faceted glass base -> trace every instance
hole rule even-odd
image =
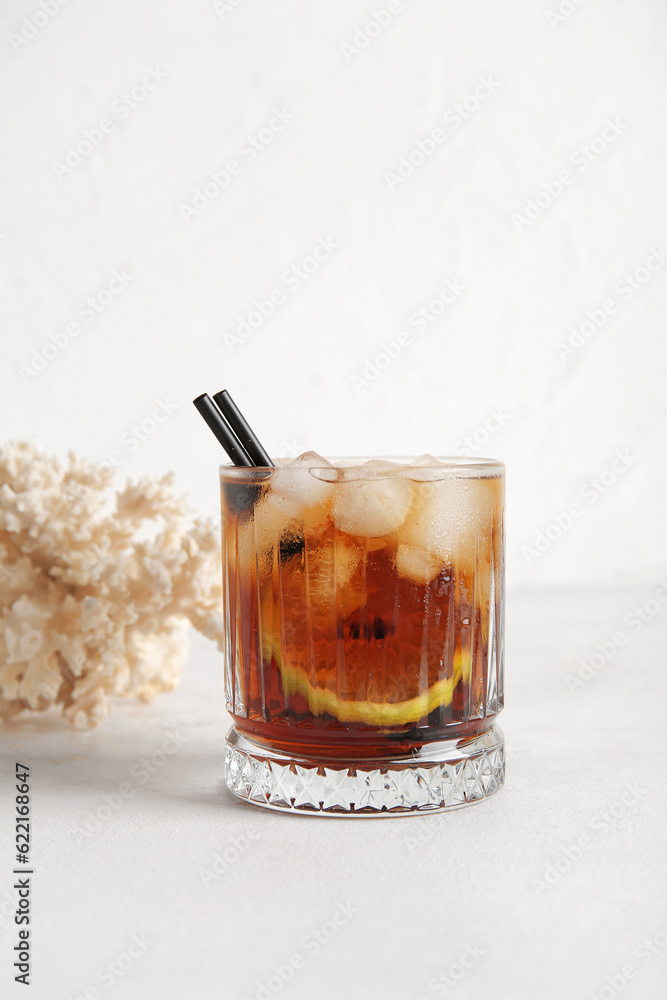
[[[302,758],[267,749],[242,735],[232,726],[227,736],[225,773],[227,786],[235,795],[255,805],[297,814],[342,817],[380,817],[435,813],[452,810],[487,798],[502,786],[505,772],[504,739],[500,728],[495,726],[479,737],[431,743],[409,754],[354,762],[328,759]]]

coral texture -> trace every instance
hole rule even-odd
[[[0,448],[0,717],[11,717],[25,710],[43,711],[56,704],[75,726],[97,725],[108,713],[111,696],[135,697],[145,701],[176,686],[185,656],[188,622],[221,646],[221,584],[219,538],[215,526],[192,517],[185,501],[175,495],[171,474],[159,479],[146,478],[114,491],[111,474],[70,452],[66,464],[44,454],[35,444],[21,442]]]

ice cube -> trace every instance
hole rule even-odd
[[[441,570],[443,565],[442,560],[437,556],[421,548],[406,544],[399,544],[396,553],[396,570],[399,575],[421,585],[425,585],[431,582]]]
[[[328,460],[314,451],[311,450],[298,456],[287,463],[287,467],[301,466],[305,466],[309,468],[313,468],[317,467],[322,468],[333,467],[332,463]]]
[[[276,469],[271,478],[270,487],[264,499],[267,504],[279,511],[287,518],[302,518],[304,511],[308,512],[307,520],[316,522],[325,521],[333,494],[331,484],[316,478],[310,474],[311,468],[333,468],[332,463],[310,450],[289,463],[285,467]]]
[[[334,497],[331,510],[332,520],[338,529],[348,534],[369,537],[378,537],[397,530],[406,519],[412,502],[413,490],[410,484],[403,479],[394,477],[367,481],[359,480],[338,483],[334,488]]]
[[[310,475],[310,468],[313,463],[333,468],[330,463],[313,452],[309,452],[288,463],[275,468],[262,487],[263,491],[261,500],[256,501],[250,520],[245,548],[251,551],[251,546],[255,544],[259,554],[273,549],[285,533],[303,538],[304,535],[321,532],[326,525],[333,493],[333,486],[329,483],[319,481]]]
[[[239,521],[235,541],[234,532],[229,532],[228,545],[237,547],[238,559],[240,564],[254,564],[258,554],[264,552],[269,547],[270,541],[278,537],[278,533],[282,530],[284,519],[269,508],[262,501],[255,507],[254,516],[244,521]]]
[[[363,603],[365,590],[361,547],[345,536],[336,535],[335,539],[307,552],[308,592],[311,600],[318,609],[325,609],[335,614],[339,612],[344,619]]]
[[[409,466],[403,470],[403,474],[407,478],[413,481],[421,482],[426,481],[436,481],[447,477],[446,466],[433,456],[428,454],[424,454],[411,461]]]
[[[453,562],[461,569],[474,569],[476,559],[487,560],[495,516],[499,511],[500,496],[497,485],[500,480],[452,477],[436,482],[425,482],[415,488],[415,501],[409,519],[405,521],[398,533],[398,544],[419,548],[447,563]]]
[[[332,483],[336,482],[344,478],[344,474],[345,470],[332,466],[328,467],[317,467],[309,468],[310,475],[323,482]]]
[[[365,471],[366,477],[371,479],[380,478],[389,475],[395,475],[401,470],[405,468],[402,464],[385,459],[372,459],[363,463],[362,467]]]

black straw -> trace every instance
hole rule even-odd
[[[194,405],[225,450],[230,459],[235,466],[242,466],[251,467],[255,464],[222,413],[208,394],[204,393],[192,401]]]
[[[213,399],[238,440],[240,446],[250,459],[250,465],[254,466],[273,467],[273,462],[248,424],[227,390],[223,390],[213,395]]]

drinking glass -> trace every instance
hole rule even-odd
[[[311,455],[273,469],[221,466],[222,544],[226,708],[234,720],[226,742],[226,782],[233,794],[256,805],[304,815],[389,816],[448,810],[482,800],[497,791],[504,782],[504,740],[495,718],[503,707],[504,646],[504,463],[486,459],[324,459]]]

